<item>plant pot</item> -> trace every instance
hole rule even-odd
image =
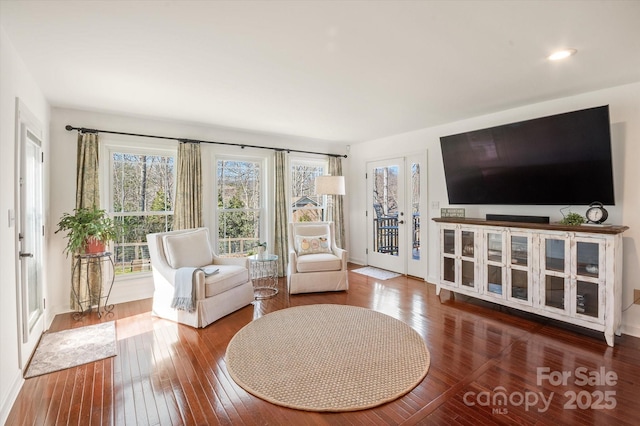
[[[101,241],[91,238],[86,241],[85,248],[85,254],[95,254],[104,253],[105,251],[105,244]]]

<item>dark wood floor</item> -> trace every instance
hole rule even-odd
[[[435,295],[435,286],[405,276],[382,282],[350,271],[350,290],[346,292],[288,296],[284,290],[284,279],[280,280],[280,293],[274,298],[256,302],[199,331],[150,316],[150,299],[117,305],[112,318],[117,323],[118,356],[105,360],[26,380],[8,419],[7,425],[86,425],[90,424],[145,425],[263,424],[268,425],[452,424],[467,425],[488,424],[637,425],[640,418],[640,339],[627,336],[617,337],[614,349],[607,346],[602,335],[463,297],[451,298],[443,291],[442,300]],[[282,308],[316,303],[346,304],[370,308],[400,319],[414,328],[426,341],[431,354],[431,365],[426,378],[412,391],[401,398],[373,409],[347,413],[316,413],[293,410],[270,404],[247,393],[232,381],[226,369],[224,356],[227,344],[237,331],[255,318]],[[68,313],[56,317],[50,330],[56,331],[100,322],[93,314],[75,322]],[[616,384],[580,384],[580,367],[591,377],[602,370],[618,375]],[[546,366],[550,373],[567,371],[571,374],[564,385],[544,380],[539,385],[537,370]],[[500,404],[499,394],[507,397],[506,404]],[[546,410],[541,398],[551,401]]]

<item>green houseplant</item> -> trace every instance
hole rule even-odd
[[[55,233],[62,232],[66,232],[67,241],[67,245],[64,251],[67,255],[70,253],[77,253],[81,254],[90,253],[99,253],[105,251],[105,245],[117,238],[117,229],[112,219],[107,215],[106,211],[95,206],[91,208],[84,208],[74,209],[73,214],[68,213],[64,213],[58,224],[58,228]]]
[[[586,222],[584,217],[577,213],[575,213],[571,212],[566,215],[563,218],[560,222],[561,224],[568,225],[580,225]]]

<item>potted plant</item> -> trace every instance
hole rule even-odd
[[[568,225],[580,225],[584,223],[585,223],[585,219],[581,214],[571,212],[566,215],[563,218],[560,222],[561,224]]]
[[[117,229],[112,219],[107,215],[106,211],[95,206],[91,208],[84,208],[74,209],[74,214],[64,213],[58,224],[58,228],[54,233],[63,232],[67,232],[66,236],[68,240],[64,253],[92,254],[104,252],[107,244],[117,238]]]

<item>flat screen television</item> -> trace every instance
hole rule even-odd
[[[591,108],[447,136],[440,138],[449,204],[543,205],[588,205],[595,201],[614,206],[614,192],[609,113],[608,105]]]

